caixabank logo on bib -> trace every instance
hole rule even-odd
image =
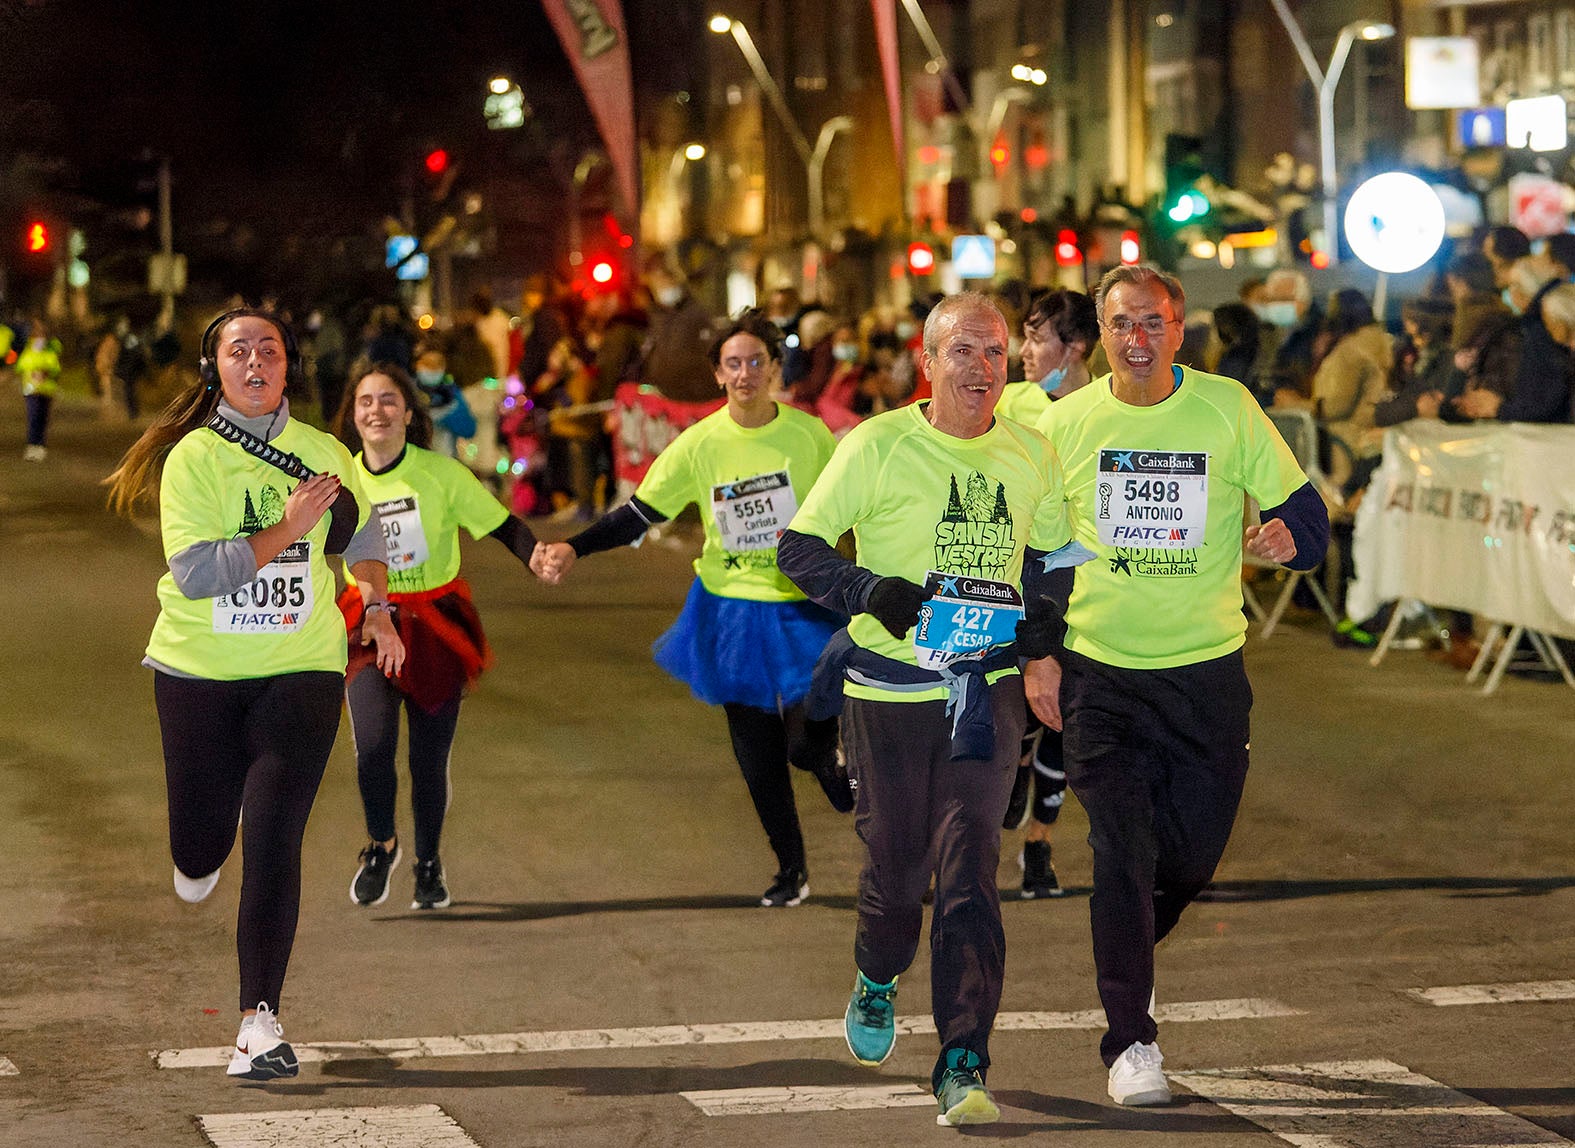
[[[1178,550],[1117,547],[1113,556],[1109,558],[1111,572],[1134,576],[1139,575],[1153,577],[1187,577],[1196,576],[1198,572],[1199,548],[1191,548]]]
[[[956,474],[952,475],[947,509],[936,527],[935,570],[998,580],[1006,578],[1009,565],[1016,550],[1013,521],[1006,500],[1004,484],[996,481],[992,492],[990,480],[977,471],[968,476],[960,493]]]

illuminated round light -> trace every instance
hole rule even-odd
[[[425,156],[425,165],[428,171],[435,175],[441,174],[448,168],[449,156],[445,149],[434,149]]]
[[[1327,252],[1321,251],[1314,251],[1310,257],[1310,263],[1312,267],[1319,270],[1326,269],[1330,264],[1330,258]]]
[[[1020,219],[1025,223],[1034,223],[1038,218],[1038,214],[1035,208],[1031,207],[1024,207],[1020,212]]]
[[[697,161],[704,158],[706,154],[706,146],[697,142],[686,146],[684,153],[686,159],[690,161]]]
[[[417,322],[418,327],[422,330],[429,330],[434,326],[435,320],[433,315],[429,314],[424,314],[418,317]]]
[[[605,261],[598,261],[593,266],[591,272],[591,279],[600,284],[607,284],[613,277],[613,268],[611,264]]]
[[[1032,83],[1038,86],[1043,86],[1047,81],[1047,74],[1045,70],[1041,69],[1033,69],[1029,77]]]
[[[1397,274],[1411,271],[1427,262],[1437,251],[1445,233],[1445,212],[1437,193],[1417,176],[1403,172],[1387,172],[1369,179],[1356,189],[1347,205],[1344,222],[1346,238],[1357,258],[1377,271]]]
[[[726,34],[732,29],[732,22],[730,18],[722,14],[717,14],[712,16],[709,22],[709,27],[712,32],[718,34]]]
[[[617,241],[620,248],[627,249],[632,248],[634,242],[632,236],[628,234],[623,234],[619,236]]]
[[[1120,255],[1123,265],[1133,265],[1139,263],[1141,255],[1139,238],[1136,232],[1128,231],[1123,234],[1120,243]]]
[[[909,244],[907,264],[913,273],[921,275],[929,274],[934,269],[935,257],[933,249],[927,244],[918,241]]]
[[[512,86],[511,82],[507,77],[501,76],[493,77],[489,82],[489,91],[496,95],[502,95],[508,93]]]
[[[1029,79],[1032,71],[1026,64],[1016,64],[1010,69],[1010,73],[1013,78],[1021,81],[1025,81]]]
[[[1205,239],[1200,239],[1191,246],[1190,253],[1193,257],[1202,260],[1213,260],[1218,252],[1216,246],[1212,241]]]

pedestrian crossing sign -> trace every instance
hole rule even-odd
[[[955,235],[952,242],[951,257],[954,272],[962,279],[983,279],[994,278],[996,266],[996,255],[994,239],[986,235],[974,234]]]

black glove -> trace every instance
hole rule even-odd
[[[359,511],[358,503],[353,494],[347,487],[341,485],[329,510],[330,523],[325,544],[325,551],[330,554],[342,554],[358,529]]]
[[[1041,613],[1027,617],[1017,623],[1015,633],[1015,643],[1020,656],[1032,660],[1048,656],[1058,656],[1062,653],[1067,626],[1059,611],[1048,608]]]
[[[886,577],[879,580],[870,591],[865,611],[873,616],[897,639],[904,639],[917,621],[921,607],[932,595],[923,588],[899,577]]]

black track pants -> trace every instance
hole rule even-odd
[[[357,774],[369,838],[378,842],[394,839],[397,789],[396,761],[401,707],[405,709],[409,730],[409,761],[416,859],[431,860],[438,856],[441,834],[450,798],[450,754],[462,700],[458,696],[433,714],[410,702],[388,678],[370,667],[357,674],[346,688],[357,757]]]
[[[164,747],[172,858],[186,877],[203,877],[223,866],[233,847],[238,826],[242,834],[243,867],[236,939],[240,972],[240,1007],[244,1010],[265,1001],[277,1012],[298,918],[303,833],[337,732],[344,676],[328,672],[306,672],[237,681],[188,680],[159,672],[155,674],[155,696]]]
[[[758,816],[781,870],[805,869],[805,851],[788,766],[789,728],[796,718],[798,707],[794,707],[785,714],[736,703],[724,703],[724,709],[734,752]]]

